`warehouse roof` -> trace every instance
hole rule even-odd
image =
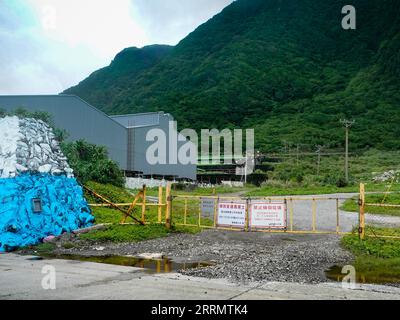
[[[160,121],[160,116],[166,115],[162,112],[154,112],[152,113],[148,113],[132,114],[126,115],[110,116],[110,119],[111,118],[127,128],[134,128],[151,126],[155,126],[159,125]]]
[[[45,109],[46,107],[50,105],[54,108],[54,101],[48,98],[59,99],[64,98],[76,101],[74,102],[82,103],[89,108],[105,117],[115,121],[121,126],[125,127],[120,122],[116,121],[105,113],[87,102],[79,97],[75,95],[63,94],[58,94],[60,95],[54,94],[56,95],[0,95],[0,108],[2,107],[1,102],[5,102],[10,99],[11,100],[19,100],[23,99],[25,101],[29,101],[31,104],[33,100],[37,100],[38,104]],[[25,108],[23,107],[29,108],[30,106],[22,104],[18,107]]]

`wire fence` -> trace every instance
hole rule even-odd
[[[364,185],[361,184],[359,205],[360,209],[360,230],[361,238],[368,237],[400,239],[400,192],[391,192],[390,188],[385,192],[376,192],[370,193],[365,189]]]
[[[204,229],[217,229],[250,232],[288,233],[307,234],[330,234],[343,235],[357,232],[362,240],[368,237],[400,239],[400,192],[394,192],[368,193],[364,184],[361,184],[358,200],[341,197],[318,196],[274,197],[207,196],[181,195],[173,195],[171,191],[171,185],[167,184],[164,197],[163,187],[159,187],[159,197],[147,197],[145,186],[136,196],[133,203],[121,204],[115,204],[98,194],[97,196],[104,204],[92,204],[91,207],[102,206],[108,206],[119,210],[122,215],[122,221],[123,225],[129,217],[137,223],[144,224],[164,224],[170,229],[172,225],[198,227]]]

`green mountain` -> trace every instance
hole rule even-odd
[[[69,89],[63,93],[74,94],[99,107],[110,105],[117,94],[127,89],[131,80],[137,76],[142,72],[152,67],[162,60],[171,50],[173,47],[165,45],[154,45],[144,47],[140,49],[135,47],[127,48],[120,52],[111,63],[109,66],[96,71],[76,86]]]
[[[265,151],[276,150],[287,144],[302,144],[312,149],[318,143],[332,148],[343,146],[343,133],[339,120],[345,117],[357,120],[351,134],[352,147],[365,148],[395,149],[400,147],[400,8],[397,0],[353,0],[352,5],[357,9],[357,30],[346,30],[342,28],[342,9],[349,1],[334,0],[238,0],[190,34],[153,65],[130,72],[114,73],[112,66],[98,72],[103,76],[96,78],[96,73],[79,85],[66,91],[80,96],[110,114],[156,111],[163,110],[173,114],[182,128],[255,128],[257,147]],[[126,64],[135,65],[135,57]]]

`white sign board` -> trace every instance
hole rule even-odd
[[[245,228],[246,220],[246,202],[218,202],[218,226],[226,227],[241,228]]]
[[[214,215],[216,203],[216,199],[212,198],[201,198],[201,208],[202,216],[205,217],[213,217]]]
[[[250,205],[250,228],[257,229],[287,229],[286,206],[285,202],[279,203],[257,202]]]

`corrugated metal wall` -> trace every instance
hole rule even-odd
[[[71,141],[82,139],[94,144],[105,146],[109,152],[110,158],[116,161],[125,171],[127,168],[127,159],[126,154],[127,136],[125,128],[108,117],[103,113],[96,109],[77,97],[73,96],[63,95],[58,96],[0,96],[0,107],[10,111],[20,107],[30,111],[44,111],[51,114],[57,127],[65,130],[69,133],[68,140]]]
[[[167,135],[167,143],[166,147],[167,151],[167,159],[169,159],[170,151],[168,138],[170,129],[169,126],[170,121],[174,121],[174,119],[171,115],[161,112],[157,113],[152,113],[131,115],[112,117],[115,120],[129,127],[134,127],[134,151],[132,160],[130,160],[135,171],[140,171],[147,175],[170,176],[174,176],[196,180],[197,169],[197,165],[163,164],[151,165],[147,162],[146,155],[147,149],[155,142],[147,142],[146,137],[148,132],[153,129],[161,129]],[[182,145],[187,142],[178,142],[178,150]]]
[[[50,113],[53,117],[55,124],[58,128],[66,130],[69,134],[68,141],[83,139],[93,144],[105,146],[109,153],[110,158],[116,161],[123,170],[141,172],[147,175],[175,176],[195,180],[197,168],[195,165],[149,165],[146,160],[146,150],[152,143],[146,141],[147,132],[154,128],[160,128],[169,134],[169,121],[174,119],[168,114],[155,113],[121,116],[111,118],[76,96],[66,95],[50,95],[46,96],[0,96],[0,108],[10,111],[20,107],[30,111],[44,111]],[[184,144],[180,141],[179,145]]]

